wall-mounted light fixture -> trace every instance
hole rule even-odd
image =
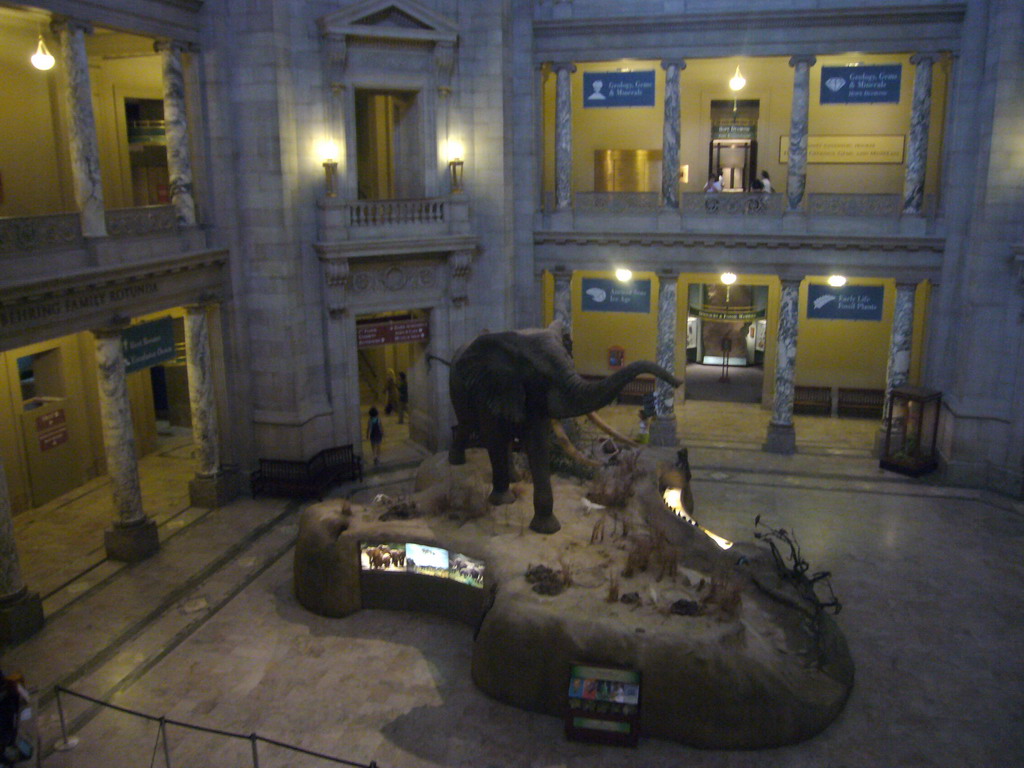
[[[624,268],[617,268],[615,271],[615,275],[617,279],[621,282],[629,282],[632,278],[633,274],[630,269]]]
[[[726,285],[731,285],[735,283],[738,277],[733,273],[729,272],[723,272],[720,277],[721,282]]]
[[[464,147],[462,143],[456,140],[450,138],[446,141],[445,154],[448,164],[451,188],[451,193],[460,193],[463,191],[464,151]]]
[[[325,191],[327,197],[332,198],[337,197],[337,179],[339,150],[338,146],[335,142],[328,140],[323,140],[317,143],[317,154],[322,159],[322,163],[325,173]]]
[[[741,74],[739,66],[737,66],[734,76],[729,81],[729,86],[732,91],[739,91],[743,89],[746,83],[746,79]]]
[[[839,275],[832,275],[828,278],[827,282],[830,286],[835,287],[841,287],[846,284],[847,280],[845,276]]]
[[[55,63],[55,59],[45,45],[42,34],[39,34],[38,43],[36,51],[30,58],[32,65],[39,70],[46,71],[54,67]]]

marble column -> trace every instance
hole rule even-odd
[[[53,29],[60,42],[60,66],[65,76],[64,92],[72,169],[73,190],[81,218],[82,234],[87,237],[103,237],[107,236],[96,126],[93,108],[89,68],[84,34],[93,32],[91,26],[82,22],[66,19],[53,23]]]
[[[662,202],[665,207],[679,208],[679,181],[678,177],[680,142],[680,101],[679,74],[686,66],[686,61],[677,61],[661,61],[661,67],[666,70],[665,81],[663,136],[662,190]]]
[[[656,362],[670,373],[675,374],[675,356],[677,325],[677,294],[678,274],[671,272],[659,273],[659,300],[658,304]],[[655,388],[655,419],[652,425],[650,436],[652,445],[674,446],[678,443],[674,405],[675,390],[667,383],[657,378]]]
[[[556,75],[555,155],[555,191],[556,209],[565,209],[571,205],[572,150],[572,114],[571,91],[571,74],[577,70],[573,63],[553,63],[550,68]]]
[[[932,66],[937,57],[933,54],[915,54],[910,61],[916,66],[915,74],[903,199],[903,215],[919,215],[922,209],[925,177],[927,162],[931,104]]]
[[[99,399],[108,475],[110,479],[116,518],[111,529],[105,531],[104,540],[108,558],[134,563],[155,553],[159,546],[155,523],[146,516],[143,510],[134,432],[125,369],[126,364],[121,341],[122,326],[94,330],[98,371]]]
[[[814,56],[793,56],[788,63],[794,69],[794,82],[792,98],[787,181],[788,211],[796,211],[801,207],[806,185],[806,177],[810,89],[809,78],[810,68],[817,62]]]
[[[776,343],[777,347],[774,400],[772,418],[768,427],[764,450],[769,452],[791,454],[796,452],[795,431],[792,419],[793,415],[795,380],[795,364],[797,348],[798,313],[800,280],[783,278],[779,310],[779,325]]]
[[[185,86],[182,59],[182,54],[187,48],[187,44],[171,41],[156,42],[154,48],[161,54],[164,98],[164,116],[170,193],[179,226],[186,227],[194,226],[196,222],[195,207],[192,190],[192,169],[186,113]]]
[[[14,528],[6,475],[2,460],[0,460],[0,643],[9,644],[19,642],[35,633],[43,625],[43,612],[39,593],[30,592],[24,582],[14,536]]]
[[[572,271],[561,268],[557,268],[552,272],[554,279],[553,306],[553,314],[554,320],[561,321],[564,330],[572,337],[572,316],[571,285]]]
[[[907,384],[909,376],[912,348],[915,290],[916,284],[896,283],[896,294],[886,378],[886,402],[888,402],[892,389]]]

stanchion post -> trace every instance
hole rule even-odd
[[[55,751],[69,751],[77,747],[79,740],[76,736],[68,737],[65,716],[62,703],[61,694],[61,688],[58,686],[54,688],[61,730],[61,737],[54,745]]]
[[[252,755],[253,768],[259,768],[258,747],[258,738],[256,733],[251,733],[249,737],[251,743]]]
[[[165,768],[172,768],[171,764],[167,734],[165,717],[161,717],[160,722],[160,730],[163,741],[163,746],[165,758]]]

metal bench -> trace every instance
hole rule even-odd
[[[799,385],[794,388],[794,413],[808,414],[831,415],[832,409],[832,391],[830,387],[818,386],[807,386]]]
[[[850,416],[881,419],[882,417],[885,395],[884,390],[876,389],[848,388],[838,388],[838,395],[837,408],[839,416]]]
[[[361,480],[363,476],[361,456],[355,455],[352,444],[324,449],[306,461],[270,459],[259,459],[259,468],[251,474],[251,491],[254,498],[258,494],[299,498],[315,497],[322,500],[324,493],[338,483],[353,480]]]

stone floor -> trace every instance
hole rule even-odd
[[[160,523],[162,548],[157,557],[130,567],[103,560],[100,542],[111,517],[108,485],[102,479],[16,519],[16,536],[29,586],[43,594],[48,623],[37,636],[3,653],[4,671],[22,670],[37,693],[44,767],[164,765],[155,724],[62,696],[66,719],[80,742],[75,750],[57,753],[50,748],[60,732],[52,686],[56,685],[142,712],[242,734],[254,733],[328,755],[387,768],[458,766],[520,768],[647,766],[727,767],[1024,766],[1024,504],[994,495],[885,473],[867,453],[877,425],[868,421],[797,416],[798,455],[781,457],[760,452],[769,414],[753,405],[691,402],[679,409],[677,432],[690,449],[699,521],[729,539],[751,538],[754,515],[796,532],[812,569],[828,569],[844,608],[838,619],[857,663],[857,682],[845,711],[823,734],[797,746],[757,752],[702,751],[646,738],[635,751],[566,742],[560,721],[498,704],[475,689],[468,674],[473,629],[426,615],[368,611],[338,621],[311,615],[298,606],[291,593],[291,555],[300,503],[243,497],[216,511],[188,507],[189,446],[179,441],[144,459],[140,468],[146,508]],[[171,766],[252,766],[251,742],[216,738],[167,726]],[[396,443],[363,485],[337,488],[337,496],[402,491],[418,448]],[[259,766],[323,766],[329,763],[260,744]],[[635,426],[635,406],[606,409],[607,419],[627,431]]]

